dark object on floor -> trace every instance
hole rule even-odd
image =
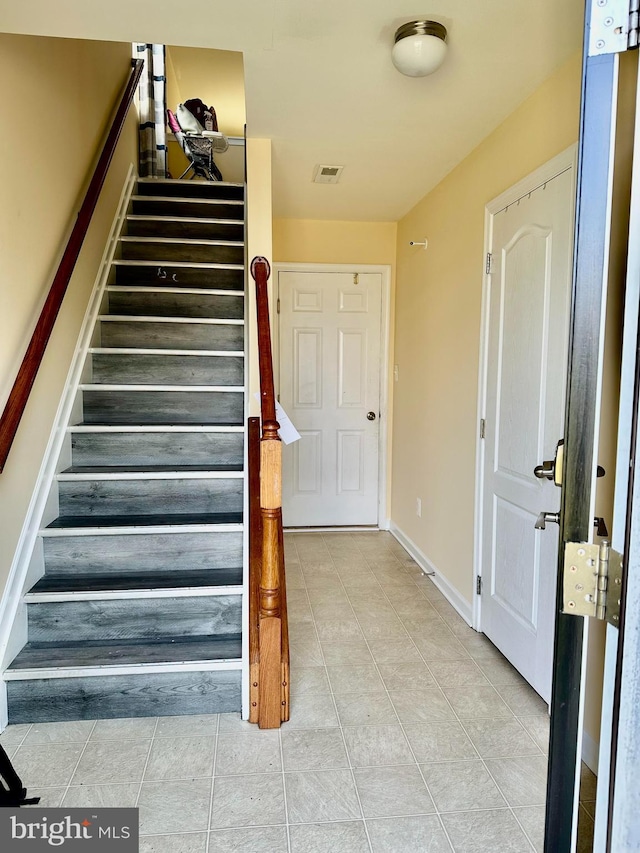
[[[40,801],[40,797],[27,798],[27,790],[23,785],[22,781],[17,774],[5,750],[0,745],[0,807],[19,807],[25,805],[37,805]]]

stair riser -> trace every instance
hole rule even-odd
[[[160,263],[175,261],[198,263],[242,264],[244,260],[244,246],[229,246],[218,244],[211,245],[201,244],[157,242],[141,242],[121,241],[121,258],[129,260],[151,260]]]
[[[186,479],[182,480],[115,480],[63,481],[58,483],[60,514],[64,516],[121,516],[155,514],[167,514],[171,515],[242,511],[242,479]]]
[[[93,572],[97,574],[116,573],[174,571],[178,580],[180,571],[212,570],[242,565],[242,532],[217,532],[213,533],[171,533],[124,535],[57,536],[44,538],[44,556],[46,572],[58,575]]]
[[[244,412],[243,394],[238,392],[156,391],[104,391],[92,390],[83,392],[84,421],[88,424],[143,425],[197,424],[206,425],[242,425]]]
[[[72,435],[72,462],[74,466],[100,466],[117,465],[121,467],[153,465],[199,465],[206,469],[207,465],[242,465],[244,438],[242,433],[190,433],[168,432],[164,433],[78,433]]]
[[[48,643],[147,640],[151,641],[171,637],[195,637],[239,634],[242,629],[242,616],[241,595],[179,598],[115,599],[29,604],[27,608],[29,643]],[[52,661],[55,662],[55,651],[51,649]]]
[[[130,219],[127,224],[127,234],[131,236],[148,236],[193,239],[243,241],[244,237],[244,225],[241,221],[236,223],[214,222],[195,222],[166,219],[167,220],[142,220]]]
[[[83,720],[237,712],[241,709],[241,673],[237,671],[213,671],[158,674],[29,680],[8,682],[9,722],[13,724],[54,721]]]
[[[112,354],[93,354],[92,359],[94,384],[116,384],[225,385],[242,386],[244,381],[244,368],[243,359],[238,357],[148,355]]]
[[[186,323],[125,321],[114,321],[101,322],[101,346],[112,347],[199,350],[244,351],[244,325]]]
[[[228,185],[216,182],[192,181],[186,181],[173,182],[151,181],[138,183],[136,190],[136,195],[192,198],[244,200],[244,187],[240,185]]]
[[[244,271],[240,269],[218,269],[178,267],[166,264],[159,266],[154,265],[142,266],[133,264],[129,265],[125,263],[116,266],[115,283],[122,285],[132,285],[139,286],[148,285],[156,287],[176,287],[214,289],[225,289],[237,291],[244,291]]]
[[[215,203],[200,203],[196,201],[169,201],[157,200],[150,197],[149,199],[137,199],[133,201],[131,213],[135,215],[146,215],[176,217],[229,219],[242,221],[244,217],[244,205],[229,204],[222,201]]]
[[[223,319],[244,319],[244,298],[240,296],[212,295],[205,294],[142,292],[138,291],[128,292],[109,292],[109,312],[118,315],[157,316]]]

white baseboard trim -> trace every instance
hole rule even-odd
[[[432,562],[418,547],[412,540],[391,521],[390,526],[390,532],[411,556],[425,573],[431,575],[431,580],[468,625],[472,628],[472,605],[466,601],[442,574]]]
[[[597,777],[598,774],[599,743],[590,736],[586,730],[583,730],[582,739],[582,760]]]
[[[118,239],[126,221],[126,215],[130,197],[136,180],[136,168],[131,164],[127,175],[85,315],[58,408],[20,536],[3,595],[0,599],[0,662],[4,661],[11,638],[11,634],[21,601],[29,567],[45,509],[50,488],[56,472],[56,467],[66,433],[83,367],[91,341],[91,337],[117,245]],[[0,731],[7,725],[7,704],[5,683],[0,681]]]

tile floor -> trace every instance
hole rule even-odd
[[[440,853],[518,853],[542,850],[548,721],[546,705],[486,639],[469,628],[389,533],[286,534],[292,675],[292,719],[278,731],[261,731],[232,714],[10,726],[0,737],[31,793],[41,796],[43,805],[140,807],[141,853]],[[596,778],[585,768],[581,810],[582,826],[592,825]],[[579,850],[590,850],[586,838]]]

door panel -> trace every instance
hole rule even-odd
[[[492,246],[493,264],[490,286],[484,474],[482,572],[482,630],[545,699],[550,699],[553,643],[557,530],[554,526],[544,531],[534,529],[540,510],[558,511],[559,492],[550,481],[536,479],[532,471],[541,460],[553,458],[556,443],[561,436],[567,348],[573,201],[573,175],[570,167],[493,216]]]
[[[345,525],[375,525],[378,519],[378,458],[380,387],[381,273],[278,272],[280,307],[280,402],[301,434],[301,440],[283,449],[283,519],[286,526]],[[375,420],[368,420],[368,412],[374,412]]]

